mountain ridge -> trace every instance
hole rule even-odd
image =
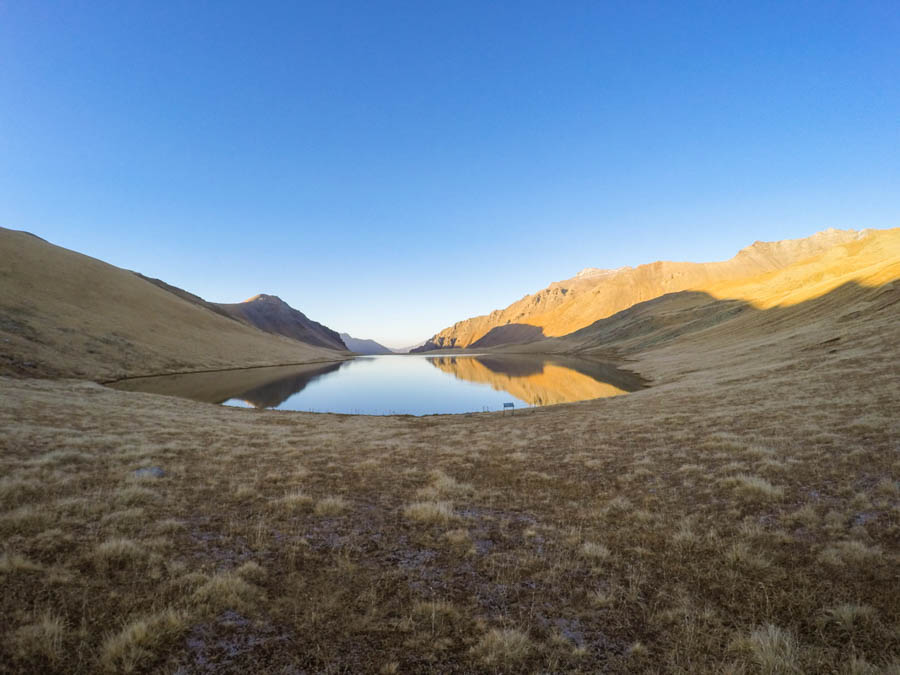
[[[365,355],[390,355],[396,352],[372,339],[355,338],[343,331],[340,336],[347,348],[354,353]]]
[[[574,277],[551,283],[542,290],[526,296],[504,308],[457,322],[432,336],[418,352],[446,349],[521,344],[570,334],[634,305],[671,293],[688,290],[714,290],[781,270],[836,247],[895,230],[840,230],[829,228],[805,238],[772,242],[755,241],[726,261],[703,263],[660,261],[612,270],[585,268]],[[488,334],[506,326],[501,343],[494,339],[486,346],[483,341]]]
[[[0,227],[0,355],[0,375],[35,377],[75,377],[105,381],[145,375],[344,360],[350,355],[344,351],[305,343],[261,330],[226,314],[200,297],[166,283],[53,244],[31,234]]]
[[[337,332],[320,323],[310,319],[300,311],[292,307],[276,295],[260,293],[240,303],[211,303],[224,312],[233,317],[266,332],[283,336],[312,345],[329,349],[346,350],[347,347]]]

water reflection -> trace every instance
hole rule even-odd
[[[487,356],[467,357],[430,357],[433,366],[462,380],[487,384],[496,390],[505,391],[532,405],[548,405],[614,396],[638,390],[645,386],[643,379],[634,373],[622,370],[610,364],[566,357]]]
[[[175,396],[204,402],[220,404],[232,400],[238,400],[256,408],[277,408],[292,396],[304,390],[309,383],[325,375],[335,372],[350,362],[347,361],[318,364],[256,368],[137,378],[122,381],[109,385],[117,389]]]
[[[264,408],[370,414],[410,414],[455,413],[502,409],[505,403],[513,402],[518,406],[555,404],[618,395],[641,388],[645,384],[639,376],[611,365],[567,357],[467,355],[463,356],[387,356],[361,357],[348,361],[288,367],[259,368],[132,379],[113,384],[114,388],[179,396],[205,402]]]

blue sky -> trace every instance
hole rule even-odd
[[[32,231],[52,242],[167,281],[215,301],[235,302],[260,292],[272,293],[335,329],[397,346],[415,342],[462,318],[488,312],[588,266],[612,268],[664,259],[701,261],[727,258],[752,241],[802,237],[827,227],[894,227],[900,223],[900,3],[891,2],[389,2],[16,2],[0,0],[0,226]]]

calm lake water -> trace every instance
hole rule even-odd
[[[637,375],[610,364],[566,357],[473,355],[431,356],[393,355],[358,357],[348,361],[288,367],[259,368],[131,379],[111,385],[119,389],[165,394],[234,406],[302,411],[381,415],[386,414],[406,414],[419,415],[476,412],[503,410],[506,403],[513,403],[516,408],[561,403],[619,395],[642,388],[645,382]]]

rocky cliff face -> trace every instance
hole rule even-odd
[[[458,322],[434,335],[417,351],[526,343],[545,338],[566,335],[636,304],[670,293],[687,290],[706,290],[713,285],[750,279],[785,268],[833,247],[865,237],[870,231],[828,229],[805,239],[753,243],[728,261],[708,263],[688,263],[660,261],[633,268],[627,267],[611,270],[587,268],[571,279],[553,283],[546,288],[523,298],[504,309]]]
[[[267,332],[288,337],[311,345],[343,351],[347,349],[339,334],[335,331],[306,317],[303,313],[293,308],[275,295],[260,294],[241,303],[228,304],[216,303],[217,306],[228,314],[255,327]]]

